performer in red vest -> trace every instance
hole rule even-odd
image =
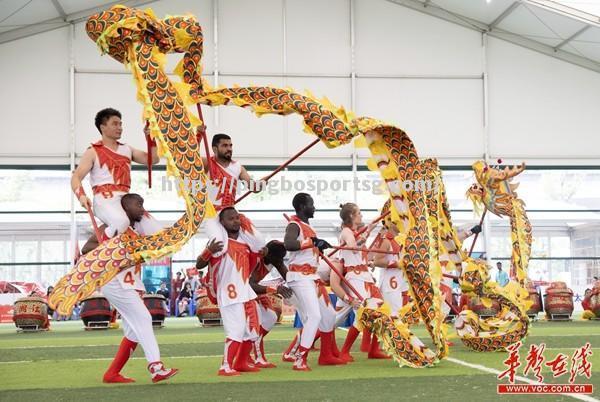
[[[121,198],[130,191],[131,181],[131,161],[146,164],[148,157],[147,153],[120,142],[123,130],[120,112],[110,107],[97,112],[95,119],[95,125],[101,134],[101,140],[92,144],[84,153],[71,178],[71,187],[83,207],[90,208],[92,204],[82,188],[82,180],[89,174],[93,193],[93,210],[95,215],[107,225],[104,231],[105,238],[97,239],[101,242],[123,232],[128,228],[130,221],[121,205]],[[153,233],[157,228],[157,222],[147,212],[139,224],[143,228],[142,232]],[[152,164],[159,163],[156,147],[152,147]],[[146,127],[145,134],[149,139],[149,131]]]
[[[227,207],[234,206],[238,187],[242,181],[248,189],[258,192],[263,189],[264,185],[263,183],[253,181],[246,169],[238,162],[232,159],[233,150],[233,146],[230,135],[220,133],[213,136],[212,141],[212,148],[214,156],[210,156],[210,162],[203,158],[204,165],[210,169],[210,176],[214,185],[209,191],[209,196],[217,212]]]

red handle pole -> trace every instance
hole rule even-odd
[[[476,233],[471,246],[469,252],[468,256],[470,257],[472,253],[476,243],[479,233]],[[482,225],[487,212],[487,210],[486,208],[482,214],[479,224],[480,227]]]
[[[211,180],[213,175],[212,162],[210,157],[210,153],[208,145],[208,142],[206,134],[206,126],[205,126],[202,112],[201,107],[199,103],[196,104],[199,117],[202,122],[202,126],[200,128],[200,132],[196,135],[199,143],[201,137],[204,143],[205,152],[207,160],[207,165],[209,176]]]
[[[282,170],[288,166],[320,141],[321,139],[317,138],[289,159],[268,175],[262,178],[261,180],[266,182]],[[248,191],[235,201],[235,205],[236,204],[244,199],[252,193],[252,191]]]
[[[147,159],[148,181],[148,187],[151,188],[152,184],[152,145],[149,136],[146,136],[147,150]],[[150,121],[146,120],[144,131],[146,131],[149,127],[149,122]]]
[[[388,254],[392,255],[397,253],[391,251],[379,249],[361,248],[357,247],[335,246],[331,248],[333,248],[337,251],[338,250],[342,250],[355,251],[371,253]]]
[[[347,280],[339,271],[333,264],[329,259],[329,258],[319,251],[319,254],[330,268],[340,279],[354,294],[361,302],[365,300],[364,299],[359,293]]]
[[[85,204],[85,209],[86,209],[91,220],[93,228],[95,232],[98,242],[100,242],[100,240],[103,236],[102,237],[101,232],[95,220],[95,216],[94,216],[90,207],[86,205]]]

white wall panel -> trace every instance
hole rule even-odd
[[[578,67],[496,39],[490,39],[489,44],[490,139],[490,152],[494,157],[529,156],[543,158],[570,158],[577,157],[600,158],[600,74]]]
[[[283,62],[283,27],[282,18],[283,12],[281,0],[220,0],[218,4],[219,9],[218,28],[218,44],[219,70],[224,73],[265,73],[278,74],[282,72]]]
[[[287,0],[285,4],[286,9],[287,73],[301,73],[350,75],[350,0],[332,0],[328,1],[316,0]]]
[[[133,79],[130,75],[116,74],[77,74],[75,84],[76,91],[75,96],[78,100],[76,112],[75,136],[76,152],[80,156],[90,144],[100,139],[100,135],[94,124],[95,115],[100,110],[107,107],[113,107],[121,112],[123,123],[123,132],[122,141],[141,149],[145,149],[146,145],[143,133],[142,106],[136,99],[136,89]],[[203,113],[207,126],[213,127],[213,112],[205,106]],[[196,108],[192,107],[189,112],[196,114]],[[176,77],[170,76],[172,80],[176,81]]]
[[[274,115],[265,115],[259,118],[249,109],[245,109],[235,106],[220,106],[218,111],[219,121],[218,126],[208,126],[208,132],[209,136],[219,132],[225,133],[231,136],[234,144],[234,159],[239,159],[244,163],[244,158],[255,157],[280,157],[286,154],[282,135],[285,130],[285,117]],[[236,84],[243,86],[259,85],[281,87],[283,83],[281,77],[251,77],[229,76],[222,78],[220,84],[227,86],[232,86]]]
[[[18,155],[36,155],[61,157],[53,163],[65,163],[70,149],[69,134],[69,54],[68,50],[69,28],[63,28],[0,45],[0,86],[2,95],[0,97],[0,116],[2,123],[0,130],[0,163],[14,163],[14,157]],[[27,163],[52,163],[48,160],[32,159]]]
[[[472,79],[462,80],[422,79],[357,79],[357,115],[373,117],[394,124],[405,131],[412,138],[420,157],[430,156],[444,158],[482,157],[483,150],[482,81]]]
[[[201,25],[203,30],[204,44],[203,66],[205,75],[213,72],[214,60],[213,10],[211,0],[164,0],[148,4],[144,9],[151,8],[158,18],[164,18],[168,15],[174,16],[190,14],[194,15]],[[74,49],[76,68],[80,71],[124,72],[126,67],[109,56],[101,54],[96,44],[90,39],[85,31],[85,21],[76,24]],[[178,54],[168,54],[167,71],[171,72],[182,57]]]
[[[434,18],[387,1],[356,0],[356,68],[358,74],[430,75],[464,75],[481,74],[481,35],[474,31]]]

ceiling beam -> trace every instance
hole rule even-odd
[[[521,0],[527,3],[547,10],[570,18],[578,20],[584,23],[600,27],[600,16],[595,15],[585,12],[581,10],[570,7],[551,0]]]
[[[600,63],[590,59],[559,49],[554,50],[554,47],[535,41],[520,35],[498,29],[490,31],[490,26],[482,22],[460,15],[453,13],[438,6],[430,2],[426,8],[422,2],[415,0],[387,0],[387,1],[440,19],[480,32],[488,32],[488,36],[497,38],[564,61],[600,73]]]
[[[565,39],[557,45],[554,47],[555,51],[561,48],[565,45],[579,36],[591,27],[591,25],[587,25],[582,28],[569,37]]]
[[[58,0],[51,0],[52,2],[52,3],[62,19],[65,21],[67,20],[67,15]]]
[[[59,17],[35,23],[0,33],[0,44],[27,37],[67,26],[72,23],[76,23],[85,20],[90,16],[118,4],[122,4],[131,7],[138,7],[158,0],[122,0],[120,1],[113,1],[102,6],[92,8],[69,14]],[[52,2],[61,6],[56,0]]]
[[[490,32],[493,29],[509,15],[521,4],[521,1],[515,1],[506,9],[495,19],[489,24],[489,28]]]

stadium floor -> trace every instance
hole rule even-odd
[[[511,401],[540,400],[557,401],[594,400],[600,391],[600,321],[535,322],[524,345],[546,343],[545,357],[547,362],[561,352],[571,357],[575,350],[589,341],[593,347],[591,379],[577,377],[576,383],[594,384],[594,395],[573,397],[564,395],[497,395],[496,385],[507,381],[497,379],[497,374],[505,369],[506,352],[478,353],[467,350],[453,334],[450,339],[457,344],[450,349],[450,356],[433,368],[423,369],[400,368],[391,360],[368,360],[363,353],[354,350],[355,364],[335,367],[323,367],[316,364],[317,352],[312,352],[309,361],[312,372],[296,372],[291,370],[291,364],[281,362],[280,355],[293,336],[295,330],[290,325],[279,325],[268,335],[265,345],[267,356],[279,367],[236,377],[220,377],[216,375],[223,349],[223,333],[221,328],[201,328],[195,318],[169,318],[164,328],[155,331],[161,348],[162,358],[166,365],[179,368],[181,373],[167,382],[153,385],[146,370],[146,362],[139,347],[122,373],[138,380],[133,384],[101,384],[102,375],[112,359],[122,336],[122,330],[84,331],[81,322],[52,322],[52,331],[39,333],[16,333],[14,325],[0,324],[0,401],[51,401],[150,400],[263,401],[268,400],[287,401],[304,400],[385,401],[407,400],[480,401],[507,400]],[[568,374],[554,380],[547,367],[543,371],[547,383],[568,383]],[[521,350],[521,366],[518,374],[522,375],[528,348],[524,346]],[[416,326],[415,331],[426,342],[425,327]],[[344,330],[337,330],[338,344],[343,344]]]

